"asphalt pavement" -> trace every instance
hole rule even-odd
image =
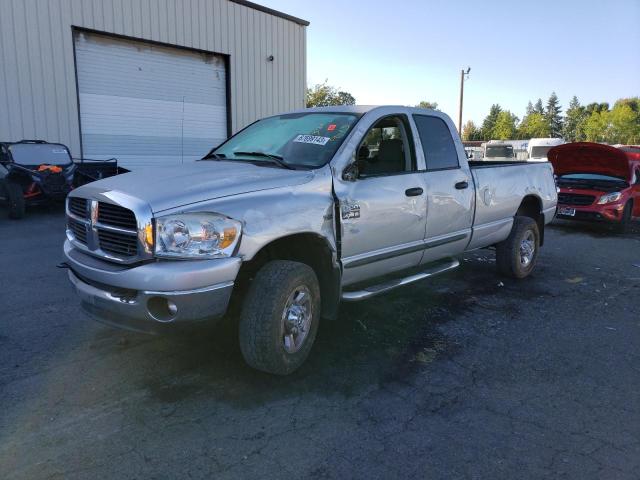
[[[549,228],[535,275],[519,282],[497,276],[493,251],[482,250],[464,256],[460,270],[362,303],[343,305],[338,321],[321,324],[317,342],[307,363],[297,373],[282,379],[253,371],[242,362],[233,321],[211,329],[163,338],[111,329],[83,316],[60,263],[65,221],[61,209],[30,211],[24,220],[11,222],[0,208],[0,476],[5,479],[341,478],[518,479],[529,478],[640,479],[640,225],[624,236],[598,226],[558,222]]]

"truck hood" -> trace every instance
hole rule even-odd
[[[556,146],[549,150],[547,156],[554,168],[554,173],[559,176],[574,173],[591,173],[611,176],[630,181],[631,177],[630,163],[625,152],[617,148],[601,144],[586,142],[579,142]]]
[[[300,170],[289,170],[276,167],[260,166],[245,162],[233,161],[199,161],[180,166],[158,167],[139,169],[133,172],[115,176],[88,184],[74,191],[74,196],[88,196],[109,191],[118,191],[140,199],[148,203],[154,213],[181,206],[228,196],[263,190],[299,185],[310,181],[314,175],[312,171]]]

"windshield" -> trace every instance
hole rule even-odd
[[[513,158],[513,147],[509,145],[501,145],[499,146],[487,146],[486,148],[485,157],[494,158]]]
[[[8,148],[11,153],[14,162],[20,165],[35,165],[48,164],[61,166],[68,164],[72,161],[69,153],[65,146],[58,144],[19,143],[10,145]]]
[[[613,182],[611,181],[627,183],[624,181],[626,180],[616,177],[598,174],[586,173],[575,173],[573,174],[569,174],[563,175],[558,179],[563,180],[573,180],[582,181],[587,180],[604,181]]]
[[[548,151],[552,148],[554,147],[551,146],[533,146],[531,150],[531,158],[546,158],[547,156]]]
[[[269,157],[273,157],[292,167],[318,168],[326,164],[333,156],[359,117],[355,114],[337,113],[311,113],[285,114],[260,120],[238,133],[212,152],[208,157],[216,156],[231,160],[269,161]]]

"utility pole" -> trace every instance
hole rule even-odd
[[[462,117],[463,105],[464,85],[465,77],[468,79],[470,71],[470,67],[468,67],[465,73],[464,69],[461,70],[460,89],[459,113],[458,124],[459,134],[462,135]]]

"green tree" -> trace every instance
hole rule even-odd
[[[609,112],[610,128],[608,142],[615,144],[636,144],[640,143],[640,114],[637,108],[638,106],[636,101],[636,111],[633,107],[635,103],[626,101],[631,99],[623,99],[616,102],[613,109]]]
[[[550,134],[550,129],[548,124],[543,115],[537,112],[533,112],[525,117],[518,127],[517,137],[521,139],[542,138],[547,138]]]
[[[596,112],[608,111],[609,109],[609,105],[607,102],[599,103],[594,102],[589,104],[584,108],[589,115],[595,111]]]
[[[484,120],[481,129],[482,140],[487,140],[491,139],[492,133],[498,118],[498,115],[502,112],[502,108],[497,104],[493,104],[490,109],[488,116]]]
[[[338,105],[355,105],[356,102],[355,97],[348,92],[343,91],[339,91],[337,95],[337,99]]]
[[[545,112],[541,98],[539,98],[536,102],[534,108],[533,107],[533,112],[537,113],[544,114]]]
[[[478,128],[472,120],[468,120],[463,126],[462,135],[462,139],[465,141],[481,140],[482,138],[481,130]]]
[[[610,112],[607,110],[594,110],[585,120],[582,126],[584,133],[585,140],[592,142],[606,142],[610,136]]]
[[[501,111],[498,115],[494,126],[492,130],[491,138],[501,140],[514,139],[516,132],[516,125],[517,117],[508,111]]]
[[[337,88],[327,84],[327,80],[321,84],[317,84],[312,87],[307,89],[306,94],[306,107],[317,107],[339,105],[355,105],[355,98],[348,92],[338,90]]]
[[[584,136],[583,126],[585,119],[589,116],[584,106],[581,106],[576,96],[573,96],[569,104],[569,108],[567,109],[563,127],[562,135],[565,140],[569,142],[583,141],[585,137]]]
[[[533,113],[534,113],[534,109],[533,105],[531,101],[529,101],[526,108],[525,117]]]
[[[562,119],[561,114],[562,110],[557,96],[555,92],[552,92],[547,102],[544,114],[546,120],[549,126],[550,132],[550,136],[556,138],[561,137],[562,133]]]
[[[640,97],[629,97],[631,98],[626,98],[618,99],[614,105],[614,109],[616,105],[628,105],[632,110],[636,112],[640,112]]]

